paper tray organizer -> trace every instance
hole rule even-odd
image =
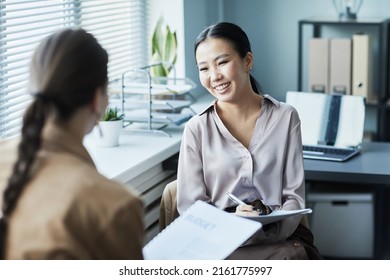
[[[124,130],[132,132],[146,132],[162,134],[167,136],[171,136],[162,129],[171,124],[180,125],[190,119],[196,113],[190,106],[197,100],[193,96],[190,91],[196,88],[196,84],[188,78],[177,78],[173,64],[174,78],[161,77],[155,78],[151,76],[149,69],[162,63],[157,63],[143,67],[131,69],[123,73],[121,80],[115,81],[109,84],[110,98],[110,106],[117,106],[125,116],[124,121]]]

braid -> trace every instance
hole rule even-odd
[[[2,216],[0,222],[0,258],[5,258],[5,239],[8,223],[8,219],[15,207],[18,199],[30,177],[30,171],[36,155],[41,145],[41,132],[45,123],[48,109],[46,108],[47,100],[38,97],[30,106],[24,115],[21,141],[18,147],[18,157],[13,167],[13,171],[3,195],[3,203]]]

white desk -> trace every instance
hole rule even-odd
[[[133,133],[125,132],[120,135],[119,146],[115,147],[100,147],[96,146],[93,140],[93,135],[88,135],[85,140],[85,145],[90,153],[99,171],[109,178],[125,183],[151,168],[157,164],[162,162],[178,152],[179,151],[183,126],[171,127],[164,129],[172,136],[169,137],[158,134],[146,133]]]
[[[88,135],[85,139],[84,144],[91,155],[99,171],[109,178],[114,179],[120,182],[125,183],[151,168],[155,165],[167,159],[179,151],[184,124],[179,126],[172,125],[164,129],[171,137],[160,134],[134,132],[125,132],[120,135],[119,147],[99,147],[94,144],[93,134]],[[212,102],[212,95],[204,95],[194,104],[191,106],[196,112],[200,111]]]

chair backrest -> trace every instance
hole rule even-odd
[[[177,182],[176,180],[167,184],[163,192],[161,199],[160,207],[159,226],[160,231],[162,230],[167,226],[175,219],[179,216],[179,214],[177,208],[177,201],[176,197],[177,191]]]

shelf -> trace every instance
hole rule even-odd
[[[148,110],[144,110],[140,109],[140,110],[125,111],[125,120],[128,122],[141,122],[146,123],[150,120],[148,119],[151,118],[152,123],[161,124],[171,124],[180,125],[189,120],[194,114],[192,113],[165,113],[153,112],[149,114]]]
[[[110,83],[109,88],[111,94],[120,93],[135,95],[166,95],[170,96],[175,95],[177,96],[185,94],[196,88],[196,84],[191,80],[187,78],[155,78],[151,81],[150,88],[148,82],[149,81],[141,82],[135,82],[131,81],[131,76],[123,81],[117,80]]]
[[[111,95],[110,102],[113,106],[120,106],[123,114],[125,115],[124,120],[127,131],[148,132],[161,134],[171,136],[167,133],[163,133],[162,129],[171,124],[177,126],[182,124],[195,115],[195,111],[190,107],[196,100],[192,95],[190,91],[196,88],[196,84],[188,78],[166,77],[161,77],[155,78],[151,76],[149,69],[160,64],[149,65],[139,68],[131,69],[123,73],[121,79],[110,83],[109,87],[109,91]],[[134,128],[136,123],[139,123],[141,127]],[[156,125],[161,125],[157,130]],[[143,124],[147,124],[146,129]]]
[[[298,21],[298,91],[308,91],[306,76],[303,74],[308,73],[307,58],[303,55],[308,52],[307,43],[310,38],[341,38],[349,37],[355,34],[361,32],[367,33],[373,41],[370,42],[372,51],[371,55],[372,67],[372,80],[373,86],[369,96],[374,96],[373,100],[367,99],[367,107],[376,110],[376,141],[389,141],[390,137],[387,120],[389,114],[388,110],[390,93],[390,81],[389,77],[390,61],[389,45],[390,41],[389,31],[390,25],[390,19],[382,17],[359,18],[355,20],[341,20],[336,17],[310,17],[302,19]]]
[[[386,18],[377,17],[369,18],[358,18],[354,20],[353,19],[347,20],[341,20],[337,17],[310,17],[308,18],[302,19],[299,21],[300,23],[315,24],[334,24],[341,25],[339,24],[348,25],[357,25],[361,24],[366,25],[376,25],[384,23],[388,21],[388,19]]]
[[[387,18],[360,18],[356,20],[340,20],[335,17],[310,17],[299,20],[298,27],[299,27],[298,50],[298,90],[301,91],[305,89],[303,85],[303,70],[306,66],[303,64],[304,60],[304,42],[309,38],[318,38],[325,37],[323,33],[323,28],[330,25],[334,27],[351,26],[355,26],[355,28],[350,29],[349,32],[355,33],[363,31],[362,27],[374,27],[376,32],[376,44],[371,46],[375,54],[375,61],[373,55],[372,63],[376,63],[373,66],[373,82],[375,83],[374,94],[380,103],[386,102],[390,94],[388,78],[389,52],[388,48],[389,44],[389,28],[390,20]],[[311,26],[312,30],[311,31],[303,29],[306,26]],[[307,38],[304,34],[309,36]]]
[[[193,104],[193,100],[152,100],[152,110],[169,110],[176,111],[181,110],[185,108],[189,108]],[[126,111],[128,110],[143,109],[148,109],[149,103],[149,101],[144,99],[144,100],[125,99],[124,108]],[[123,101],[119,99],[111,99],[110,102],[111,105],[119,107],[121,106]]]

